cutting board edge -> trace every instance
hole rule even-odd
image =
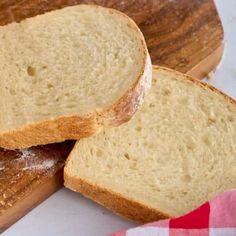
[[[16,204],[7,211],[2,215],[0,215],[0,234],[6,230],[20,219],[23,217],[34,208],[44,201],[63,186],[63,166],[61,169],[57,171],[55,175],[46,177],[46,180],[41,181],[41,182],[34,186],[34,188],[29,195]]]
[[[224,43],[222,42],[220,46],[217,48],[209,55],[201,61],[186,73],[186,74],[196,78],[201,79],[205,78],[207,75],[218,67],[223,57],[224,53]]]

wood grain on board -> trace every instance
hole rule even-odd
[[[153,64],[156,64],[169,67],[195,76],[201,78],[215,68],[222,55],[223,49],[223,30],[213,0],[207,0],[108,0],[0,0],[0,25],[4,25],[14,21],[19,21],[52,10],[81,3],[101,5],[117,9],[127,14],[134,19],[141,29],[145,37],[152,60]],[[8,227],[55,191],[62,186],[62,171],[65,159],[72,148],[74,142],[67,142],[60,144],[55,144],[31,148],[26,150],[7,151],[0,148],[0,233]]]
[[[52,10],[71,5],[75,5],[79,3],[96,4],[117,9],[129,15],[138,24],[144,35],[150,52],[153,64],[156,64],[169,67],[185,73],[191,71],[193,75],[200,78],[204,76],[216,66],[220,59],[223,51],[223,29],[215,6],[213,0],[121,0],[32,0],[2,0],[0,3],[0,26],[13,21],[20,21],[25,18],[34,16]]]
[[[61,187],[63,183],[63,175],[62,170],[66,158],[74,145],[74,141],[68,141],[60,144],[52,144],[43,146],[33,147],[29,149],[15,150],[16,151],[10,150],[0,149],[0,232],[4,231],[8,226],[24,215],[35,206]]]

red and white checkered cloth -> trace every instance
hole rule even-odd
[[[236,236],[236,189],[220,195],[212,200],[204,204],[195,210],[181,217],[172,219],[157,221],[159,222],[150,223],[142,226],[117,233],[114,233],[110,236]]]

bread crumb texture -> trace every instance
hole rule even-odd
[[[130,18],[116,11],[100,7],[81,5],[62,9],[27,19],[19,23],[13,23],[6,26],[0,27],[0,69],[1,77],[0,92],[1,96],[0,105],[1,114],[0,119],[0,132],[17,129],[26,125],[51,119],[57,117],[84,114],[109,107],[126,92],[135,82],[143,72],[147,54],[142,34]]]
[[[179,216],[193,209],[217,194],[226,190],[236,187],[236,106],[233,100],[217,92],[213,88],[174,72],[159,68],[153,70],[153,83],[152,90],[145,101],[144,105],[131,121],[119,127],[108,129],[93,137],[79,141],[70,156],[65,169],[65,176],[76,184],[76,178],[91,183],[96,186],[121,195],[125,199],[129,199],[160,211],[170,216]],[[74,188],[72,184],[67,187]]]

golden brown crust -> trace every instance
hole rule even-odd
[[[130,119],[135,113],[142,104],[143,104],[144,98],[147,92],[151,87],[152,75],[152,69],[151,60],[146,50],[146,58],[145,67],[141,75],[134,85],[127,91],[125,95],[121,98],[109,108],[104,111],[103,110],[101,114],[98,113],[99,117],[103,117],[103,121],[102,123],[106,126],[118,126],[125,122],[129,121]]]
[[[127,18],[130,27],[139,34],[143,53],[143,67],[135,82],[122,96],[109,107],[98,110],[88,114],[59,117],[41,122],[32,123],[18,129],[0,133],[0,146],[4,148],[11,149],[24,148],[33,146],[59,142],[69,139],[73,139],[77,140],[86,137],[90,136],[99,131],[102,126],[117,126],[128,121],[142,104],[147,90],[151,87],[152,71],[152,67],[150,58],[143,35],[133,20],[123,13],[113,9],[108,9],[108,11],[119,15],[123,18]],[[100,6],[92,5],[88,7],[104,8]]]
[[[101,127],[97,123],[95,115],[89,115],[85,116],[77,117],[79,116],[61,117],[47,121],[42,122],[29,125],[19,129],[1,134],[0,139],[0,146],[6,148],[10,149],[14,149],[23,148],[40,144],[46,144],[54,142],[59,142],[63,141],[67,139],[77,139],[77,137],[87,137],[95,133]]]
[[[142,204],[136,201],[127,198],[119,194],[112,191],[93,184],[80,178],[72,176],[67,175],[67,172],[64,172],[64,185],[74,191],[78,191],[79,192],[88,198],[89,198],[113,211],[115,213],[137,222],[142,223],[146,223],[158,220],[163,219],[169,218],[169,216],[159,211],[158,210]]]

